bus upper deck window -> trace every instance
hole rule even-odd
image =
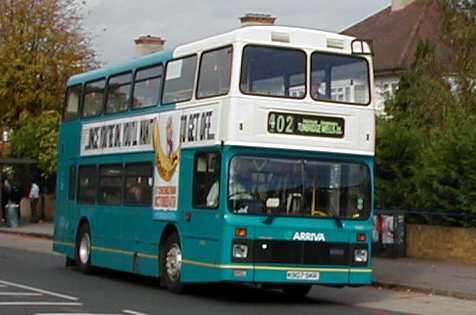
[[[96,81],[90,82],[85,85],[84,94],[84,99],[82,113],[82,117],[86,117],[95,116],[101,114],[103,110],[104,98],[105,79],[101,79]]]
[[[66,95],[66,99],[64,113],[64,120],[67,121],[76,119],[78,116],[79,111],[80,99],[82,87],[81,85],[75,85],[77,86],[68,87]]]
[[[224,95],[228,93],[230,86],[231,73],[232,55],[232,46],[227,47],[202,53],[199,74],[197,94],[197,99],[202,98]]]
[[[339,55],[315,52],[311,57],[311,97],[316,100],[323,101],[339,102],[362,105],[366,105],[370,103],[369,67],[366,59],[360,57]]]
[[[117,75],[109,78],[107,86],[107,91],[106,112],[108,113],[119,112],[127,110],[130,99],[130,94],[132,77],[132,73],[126,73],[124,74]]]
[[[157,65],[155,66],[137,70],[134,81],[133,103],[132,106],[134,109],[147,107],[156,105],[158,104],[161,85],[162,65]]]
[[[166,72],[162,100],[162,104],[169,104],[179,102],[188,101],[192,98],[196,69],[197,55],[187,57],[169,61],[166,67]]]
[[[250,45],[244,48],[241,74],[240,87],[242,93],[256,95],[281,97],[299,99],[303,99],[306,93],[306,54],[301,50],[277,47],[254,46]]]

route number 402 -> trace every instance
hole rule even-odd
[[[291,134],[294,133],[294,116],[290,115],[271,113],[268,118],[268,131],[272,133],[287,133]]]

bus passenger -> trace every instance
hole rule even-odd
[[[218,206],[219,192],[219,182],[220,181],[216,180],[211,187],[207,195],[207,199],[206,200],[207,207],[214,208]]]
[[[135,204],[142,204],[143,202],[143,193],[142,188],[138,185],[140,184],[134,184],[136,185],[131,185],[128,189],[128,198],[130,201],[131,202]]]
[[[323,89],[321,82],[317,80],[313,81],[312,80],[311,89],[311,96],[315,99],[320,99],[324,98],[326,92],[322,91],[322,87]]]

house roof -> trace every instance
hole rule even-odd
[[[377,75],[389,74],[402,71],[409,68],[414,61],[416,49],[419,41],[424,40],[428,40],[436,44],[438,57],[448,56],[448,49],[445,48],[440,38],[443,26],[442,21],[443,17],[439,1],[433,0],[417,0],[400,10],[394,12],[390,6],[358,23],[343,31],[343,34],[354,36],[361,39],[372,40],[373,44],[375,71]]]

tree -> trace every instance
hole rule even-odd
[[[440,0],[443,15],[441,41],[442,45],[423,41],[419,43],[414,64],[401,78],[398,91],[394,97],[387,102],[386,107],[392,120],[378,120],[376,155],[377,159],[377,205],[381,207],[412,208],[439,211],[471,211],[476,213],[476,161],[473,157],[476,153],[476,86],[476,1],[466,0]],[[449,59],[439,59],[443,54],[437,54],[435,50],[450,47]]]
[[[32,136],[25,130],[26,126],[34,126],[39,128],[42,135],[52,135],[58,127],[50,122],[60,120],[50,117],[58,117],[62,107],[66,80],[72,75],[90,69],[95,66],[95,53],[90,47],[90,35],[82,28],[82,19],[80,14],[81,4],[74,0],[1,0],[0,5],[0,71],[0,123],[4,129],[13,130],[14,134],[11,153],[15,156],[22,157],[30,157],[39,161],[39,165],[44,174],[51,174],[51,165],[47,165],[40,161],[52,161],[54,151],[52,146],[47,152],[39,150],[38,146],[44,139],[36,141],[27,147],[22,147],[29,139],[23,139],[21,135]],[[44,117],[45,121],[36,121],[36,117]],[[41,156],[45,154],[51,154],[47,159]],[[50,139],[51,144],[56,143],[56,139]],[[50,128],[48,132],[42,128]]]
[[[453,49],[454,55],[453,62],[450,69],[455,80],[455,87],[456,91],[459,96],[461,105],[471,111],[476,112],[476,97],[475,93],[476,89],[476,1],[472,0],[441,0],[445,18],[443,22],[444,28],[443,40]]]
[[[41,171],[44,177],[49,177],[55,174],[57,162],[57,146],[58,128],[60,120],[59,112],[52,110],[42,112],[42,116],[36,116],[23,112],[19,120],[19,127],[13,131],[11,136],[13,145],[10,152],[12,156],[35,159],[37,162],[38,167]]]

